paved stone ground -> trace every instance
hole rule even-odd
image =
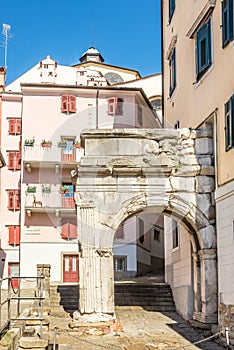
[[[58,349],[68,350],[75,350],[79,349],[90,350],[106,349],[117,350],[162,350],[166,349],[170,350],[183,349],[193,350],[197,349],[216,350],[225,349],[212,340],[207,341],[195,346],[192,344],[206,337],[194,329],[175,312],[169,313],[164,313],[147,311],[140,307],[135,306],[133,307],[116,307],[116,315],[123,327],[123,331],[115,335],[84,335],[80,332],[76,331],[70,332],[68,325],[71,320],[69,317],[51,317],[51,330],[56,324],[57,328],[57,344],[60,344]],[[50,333],[51,344],[53,342],[53,332]]]

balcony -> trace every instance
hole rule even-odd
[[[55,167],[55,169],[63,168],[72,169],[76,167],[77,163],[79,163],[81,158],[84,154],[84,148],[77,148],[73,147],[70,151],[65,148],[61,147],[52,145],[51,147],[42,147],[42,145],[34,145],[32,146],[24,146],[23,155],[23,162],[24,166],[29,173],[32,168],[48,168]]]
[[[74,193],[72,192],[66,193],[62,193],[58,190],[54,190],[50,192],[37,191],[36,193],[30,192],[25,192],[25,210],[28,217],[31,217],[32,213],[46,213],[53,214],[57,217],[66,215],[67,214],[75,214],[75,208]]]

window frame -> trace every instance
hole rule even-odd
[[[139,237],[139,241],[142,245],[144,242],[144,237],[145,239],[144,234],[144,219],[143,221],[140,217],[138,220],[138,227]]]
[[[113,263],[114,271],[115,273],[119,273],[127,271],[127,257],[125,256],[117,256],[117,255],[113,257]],[[117,264],[118,260],[123,261],[124,263],[124,268],[119,270],[120,269],[116,269]]]
[[[18,246],[20,243],[20,226],[18,225],[10,225],[9,227],[8,225],[9,237],[8,243],[9,245]]]
[[[7,206],[8,210],[20,210],[20,192],[21,191],[13,189],[15,190],[7,190],[8,198],[8,204]]]
[[[76,96],[71,94],[65,94],[61,96],[61,112],[64,113],[75,113],[76,111]]]
[[[110,97],[112,98],[108,98],[108,115],[123,115],[123,104],[124,100],[122,98],[118,97]]]
[[[8,170],[14,170],[12,171],[20,170],[21,168],[21,158],[20,151],[7,151],[8,155]]]
[[[224,131],[225,129],[225,148],[226,152],[233,148],[234,146],[234,93],[224,105],[225,126]]]
[[[176,4],[176,0],[169,0],[168,3],[169,11],[169,15],[168,13],[169,17],[169,25],[171,22],[172,18],[175,11]]]
[[[174,46],[169,59],[169,69],[170,75],[169,73],[170,79],[169,96],[171,97],[175,89],[177,84],[176,69],[176,47]]]
[[[172,249],[178,249],[179,247],[179,231],[178,224],[176,220],[172,219]]]
[[[21,135],[22,129],[22,120],[19,118],[9,118],[8,121],[9,122],[9,126],[8,131],[9,135]]]
[[[205,74],[212,64],[212,56],[211,35],[211,18],[210,18],[200,26],[196,32],[196,77],[197,81],[199,81],[201,77]]]
[[[233,40],[234,38],[234,0],[223,0],[222,3],[222,46],[223,48],[227,46],[229,42]]]
[[[66,239],[69,241],[75,239],[77,239],[78,234],[77,233],[77,225],[76,218],[63,218],[61,224],[61,237],[62,239]]]

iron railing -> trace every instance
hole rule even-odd
[[[14,321],[35,320],[40,320],[40,337],[42,337],[43,313],[43,301],[45,297],[43,288],[44,280],[44,276],[43,275],[36,277],[11,277],[0,279],[0,339],[9,330],[11,326]],[[38,317],[32,316],[25,317],[20,315],[24,308],[26,308],[33,305],[37,310]],[[30,283],[34,283],[33,288],[22,288],[21,285],[23,281]],[[39,303],[34,303],[37,301]]]

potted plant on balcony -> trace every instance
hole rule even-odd
[[[75,148],[81,148],[81,145],[79,141],[76,141],[74,145]]]
[[[67,145],[67,141],[63,140],[62,140],[58,142],[58,147],[60,147],[65,148]]]
[[[61,185],[60,188],[60,193],[65,194],[65,193],[69,193],[69,187],[65,185]]]
[[[26,139],[24,143],[25,146],[29,146],[30,147],[34,146],[35,138],[31,139]]]
[[[41,146],[44,147],[51,147],[52,145],[52,141],[48,141],[44,139],[43,139],[41,143]]]
[[[45,193],[51,193],[51,185],[43,184],[42,187],[42,192]]]
[[[27,190],[28,193],[35,193],[36,191],[36,186],[34,186],[28,185]]]

